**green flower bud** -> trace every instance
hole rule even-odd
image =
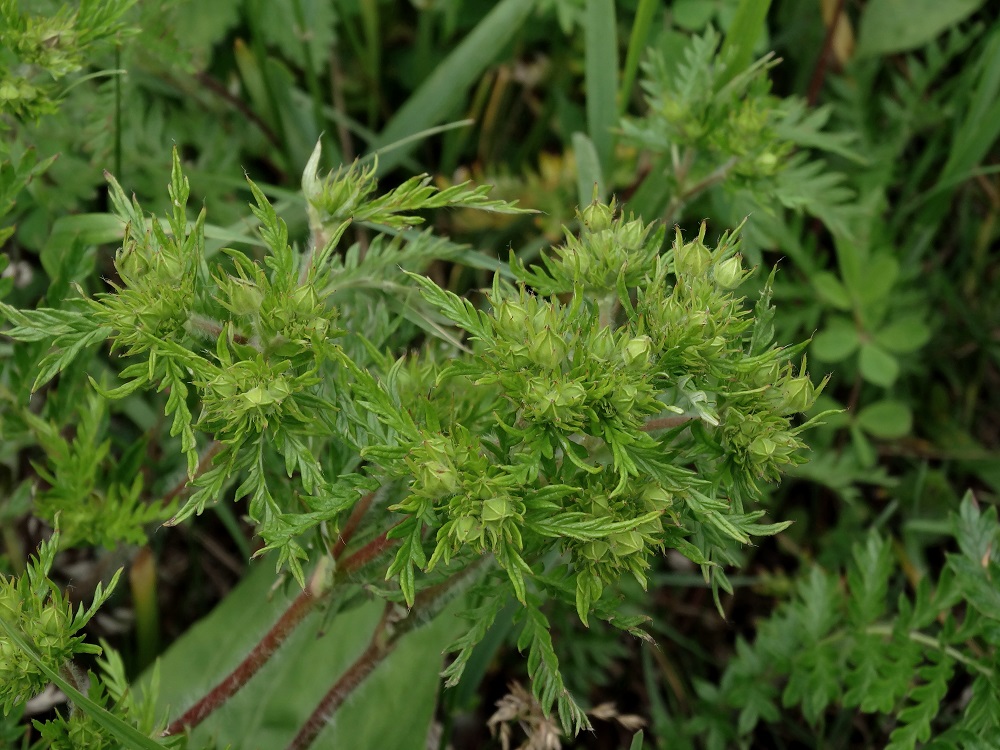
[[[581,219],[584,226],[589,232],[594,233],[602,231],[610,228],[613,217],[613,208],[594,200],[590,205],[585,208],[581,214]]]
[[[603,560],[609,549],[609,544],[603,541],[598,540],[589,542],[580,545],[580,554],[584,557],[595,562],[599,562]]]
[[[232,278],[227,289],[229,300],[226,306],[236,315],[250,315],[260,312],[263,296],[263,292],[255,285],[245,280]]]
[[[600,361],[609,361],[617,351],[613,335],[610,328],[606,327],[601,327],[592,337],[589,342],[588,353],[594,358]]]
[[[589,271],[592,264],[590,252],[584,248],[580,248],[566,244],[559,252],[562,263],[572,270],[577,277],[584,277]]]
[[[546,325],[528,344],[529,354],[534,361],[543,366],[554,369],[559,366],[568,354],[568,346],[565,340],[557,335]]]
[[[533,378],[526,398],[527,404],[538,417],[557,422],[571,419],[574,415],[575,408],[581,404],[586,398],[586,391],[583,386],[576,382],[562,383],[546,382],[539,378]]]
[[[623,224],[618,231],[618,239],[621,245],[626,249],[630,251],[638,250],[642,246],[647,234],[647,229],[643,225],[642,221],[637,219]]]
[[[783,397],[782,414],[789,414],[807,411],[813,404],[815,400],[815,388],[807,374],[799,377],[787,379],[781,386]]]
[[[634,408],[638,392],[637,388],[634,384],[626,383],[613,392],[610,398],[611,405],[620,413],[624,414],[630,411]]]
[[[624,362],[629,366],[635,365],[640,368],[648,364],[652,341],[649,336],[643,335],[629,340],[626,345],[623,354]]]
[[[463,516],[455,520],[452,529],[452,534],[458,541],[463,542],[474,540],[478,540],[481,536],[481,526],[472,516]]]
[[[657,510],[670,508],[673,504],[673,495],[657,485],[651,485],[644,490],[641,497],[648,510]]]
[[[625,556],[637,553],[643,550],[645,546],[643,538],[638,532],[633,530],[615,533],[609,536],[608,540],[614,553],[619,556]]]
[[[703,222],[697,239],[683,244],[679,227],[676,231],[674,247],[674,269],[677,276],[689,276],[696,278],[703,276],[710,266],[712,260],[711,253],[703,242],[706,226]]]
[[[495,315],[498,326],[498,330],[509,335],[522,335],[528,320],[528,314],[522,305],[504,299],[495,309]]]
[[[485,523],[498,523],[515,514],[512,501],[507,496],[494,496],[484,501],[482,513],[482,518]]]
[[[258,385],[243,393],[241,397],[255,407],[268,406],[275,403],[276,399],[270,392],[268,388]]]
[[[714,279],[717,285],[723,289],[729,290],[734,289],[742,283],[743,279],[743,271],[741,258],[738,254],[716,265],[713,271]]]
[[[51,606],[43,609],[35,625],[34,638],[36,645],[41,649],[52,649],[61,645],[65,638],[68,625],[65,613],[57,607]]]

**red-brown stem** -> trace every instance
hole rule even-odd
[[[286,750],[305,750],[310,747],[344,701],[392,652],[402,637],[415,628],[420,621],[421,615],[433,610],[437,602],[453,587],[467,577],[468,569],[445,581],[421,592],[417,595],[412,608],[406,613],[400,606],[390,602],[386,604],[381,618],[366,649],[342,675],[324,696]]]
[[[807,101],[810,106],[814,106],[822,89],[830,56],[832,52],[833,39],[843,11],[844,0],[838,0],[826,31],[820,55],[816,63],[807,94]]]
[[[349,696],[393,650],[398,642],[396,638],[384,636],[389,614],[395,605],[388,603],[382,618],[365,650],[328,691],[288,746],[286,750],[304,750],[310,746],[326,726],[333,715]]]
[[[196,726],[243,687],[267,662],[284,642],[288,636],[313,608],[317,599],[308,588],[299,594],[270,630],[234,670],[181,716],[172,722],[163,733],[163,737],[181,733],[186,729]]]
[[[388,531],[381,534],[346,558],[343,563],[337,566],[337,574],[342,575],[353,572],[375,559],[381,553],[398,543],[399,539],[387,539]]]
[[[194,478],[199,477],[207,471],[216,455],[222,451],[224,444],[216,440],[211,443],[202,454],[195,472]],[[165,505],[174,499],[186,491],[190,485],[190,479],[185,475],[182,480],[175,485],[163,498]]]
[[[171,736],[198,725],[244,686],[267,662],[323,596],[315,594],[311,586],[300,593],[265,636],[258,642],[243,661],[228,675],[180,717],[171,723],[164,732],[162,736]],[[372,560],[398,541],[387,539],[387,534],[383,533],[348,557],[337,571],[343,574],[350,573]]]
[[[334,559],[338,560],[356,531],[362,519],[372,504],[375,494],[374,491],[364,496],[354,507],[338,537],[331,554]]]

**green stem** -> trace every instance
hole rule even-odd
[[[911,630],[905,634],[911,641],[937,649],[948,656],[987,677],[992,678],[995,674],[994,670],[965,655],[956,649],[945,644],[939,639],[916,630]],[[895,631],[891,624],[880,624],[867,627],[864,632],[873,635],[891,637]]]

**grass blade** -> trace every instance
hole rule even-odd
[[[614,0],[588,0],[585,21],[585,71],[587,124],[590,138],[595,147],[603,175],[610,174],[615,138],[613,130],[617,120],[617,78],[618,70],[616,20]]]
[[[631,32],[618,100],[618,112],[620,117],[625,113],[637,75],[639,66],[645,50],[655,13],[661,4],[656,0],[640,0]]]
[[[766,27],[766,18],[771,0],[741,0],[723,42],[721,53],[724,59],[729,55],[729,62],[724,75],[720,76],[716,84],[717,90],[722,88],[739,73],[748,67],[752,60],[754,47]]]
[[[535,5],[534,0],[501,0],[468,35],[438,66],[431,75],[413,94],[386,125],[375,144],[375,148],[400,141],[440,123],[450,116],[463,100],[468,89],[497,57],[523,23]],[[384,174],[399,164],[407,155],[411,148],[397,149],[380,160],[380,172]]]

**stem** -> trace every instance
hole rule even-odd
[[[736,156],[731,158],[693,185],[688,188],[681,190],[672,198],[665,212],[664,220],[666,224],[672,223],[675,214],[692,198],[701,192],[723,181],[732,169],[740,161]],[[679,185],[683,183],[683,176],[677,178]],[[682,175],[686,175],[687,166],[683,168]]]
[[[344,550],[356,531],[363,517],[370,507],[376,494],[372,492],[366,495],[355,505],[342,530],[331,552],[332,557],[336,560],[340,558]]]
[[[337,566],[337,579],[341,580],[343,576],[356,571],[379,556],[383,552],[398,543],[399,540],[387,538],[388,532],[387,530],[345,559],[343,563]]]
[[[399,605],[389,601],[367,647],[324,696],[286,750],[304,750],[312,744],[330,721],[337,710],[351,694],[392,652],[402,637],[439,612],[451,600],[456,588],[475,578],[484,565],[489,564],[490,559],[483,557],[441,583],[422,591],[417,595],[412,608],[407,612]]]
[[[201,456],[194,475],[190,480],[186,475],[169,491],[164,496],[163,500],[164,504],[168,504],[173,500],[183,494],[190,487],[190,482],[203,474],[207,471],[216,455],[222,451],[225,446],[219,440],[215,440],[207,446]]]
[[[695,419],[694,417],[686,416],[673,416],[649,420],[641,428],[643,431],[648,432],[663,429],[667,429],[679,426]]]
[[[314,607],[321,597],[313,594],[310,587],[300,593],[275,624],[239,665],[187,711],[167,727],[162,736],[173,736],[196,726],[231,697],[266,664],[291,633]]]
[[[382,618],[377,626],[369,644],[359,657],[341,676],[325,695],[288,746],[286,750],[303,750],[310,747],[337,710],[349,696],[394,649],[399,640],[392,635],[386,635],[392,612],[397,607],[392,603],[387,603]]]
[[[906,632],[907,637],[914,642],[934,648],[941,651],[948,656],[985,676],[990,678],[994,677],[994,670],[965,655],[956,649],[942,643],[939,639],[916,630]],[[866,627],[865,632],[872,635],[891,637],[895,631],[891,625],[882,624]]]
[[[162,736],[171,736],[198,725],[244,686],[270,659],[309,613],[334,590],[333,586],[325,588],[319,579],[319,567],[307,589],[301,592],[262,639],[258,642],[240,664],[187,711],[167,727]],[[386,538],[386,531],[348,557],[338,569],[338,575],[346,575],[374,559],[382,552],[398,542]],[[355,519],[355,529],[364,511],[358,514],[352,513],[348,523]],[[358,503],[362,505],[367,500],[365,511],[372,501],[370,495]]]

